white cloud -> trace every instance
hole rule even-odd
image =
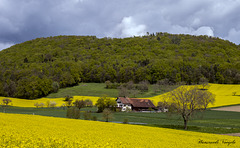
[[[8,48],[14,45],[13,43],[0,43],[0,51],[4,49]]]
[[[227,37],[224,38],[231,41],[234,43],[239,44],[240,42],[240,30],[235,30],[237,29],[234,28],[230,29],[230,30]]]
[[[169,28],[168,32],[174,34],[185,34],[198,35],[196,36],[201,35],[214,36],[214,29],[208,26],[202,26],[196,29],[194,29],[191,27],[183,27],[179,25],[173,25],[173,26]]]
[[[213,28],[207,26],[204,26],[200,27],[195,31],[192,32],[193,35],[201,35],[214,36],[214,34],[213,30],[214,32]]]
[[[117,25],[115,34],[119,34],[122,37],[141,36],[146,34],[146,26],[143,24],[136,24],[136,23],[133,18],[134,17],[130,16],[128,17],[124,17],[121,22],[121,23]]]

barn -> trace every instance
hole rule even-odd
[[[117,107],[121,109],[121,111],[125,111],[129,109],[129,110],[136,111],[148,111],[151,107],[151,109],[155,109],[155,105],[153,104],[151,100],[147,99],[140,99],[134,98],[122,97],[118,97],[116,100],[117,104]]]

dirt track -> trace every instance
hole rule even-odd
[[[212,110],[226,111],[229,111],[240,112],[240,106],[232,106],[228,107],[224,107],[213,109]]]
[[[223,135],[236,136],[240,137],[240,133],[231,133],[227,134],[221,134]]]

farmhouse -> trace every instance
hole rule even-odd
[[[116,99],[117,105],[117,107],[121,109],[121,111],[126,111],[127,109],[135,111],[144,111],[149,110],[149,108],[155,109],[155,107],[153,103],[148,99],[141,99],[131,98],[123,97],[119,97]]]

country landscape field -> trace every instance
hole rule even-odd
[[[216,95],[216,101],[214,104],[210,104],[210,108],[214,107],[218,107],[232,105],[240,104],[240,85],[219,84],[218,84],[209,84],[209,86],[208,90],[214,94]],[[56,106],[60,107],[61,106],[65,103],[64,100],[64,95],[60,98],[43,98],[31,100],[26,99],[12,98],[12,106],[21,107],[34,107],[34,103],[45,103],[45,105],[47,101],[52,101],[56,102]],[[102,96],[80,96],[76,95],[78,96],[73,96],[74,101],[75,100],[80,99],[78,100],[82,99],[84,100],[89,99],[95,104],[98,98]],[[161,94],[163,95],[152,96],[154,97],[143,98],[145,99],[149,99],[152,100],[157,106],[157,102],[161,101],[164,98],[165,94]],[[0,97],[0,101],[5,98],[6,97]],[[109,98],[115,99],[117,99],[113,97],[111,97]],[[233,95],[234,91],[237,94]],[[104,95],[104,92],[101,94]]]
[[[113,121],[118,123],[111,123],[101,122],[102,120],[98,113],[92,113],[93,116],[97,116],[99,121],[93,121],[70,119],[65,119],[65,115],[66,111],[61,109],[47,108],[46,107],[38,109],[34,107],[34,103],[39,102],[55,101],[57,104],[56,108],[60,107],[64,102],[64,98],[44,98],[33,100],[10,98],[12,100],[11,104],[7,109],[5,114],[1,113],[0,115],[1,139],[1,147],[15,146],[22,147],[107,147],[126,147],[139,145],[137,147],[158,147],[158,145],[172,147],[187,146],[201,147],[205,146],[212,147],[224,147],[228,146],[235,147],[240,147],[240,137],[221,135],[220,134],[240,133],[239,114],[237,114],[226,112],[212,111],[208,109],[203,117],[193,119],[189,125],[189,131],[185,131],[181,130],[182,126],[178,126],[182,124],[178,117],[168,117],[162,113],[115,113]],[[210,106],[215,108],[225,106],[240,104],[240,99],[238,95],[240,86],[238,85],[232,85],[210,84],[209,90],[216,95],[216,104]],[[83,96],[74,96],[73,99],[90,99],[95,104],[99,97]],[[121,124],[127,117],[130,122],[137,123],[147,123],[145,126],[141,125],[137,125]],[[156,102],[161,101],[163,95],[147,98],[155,101]],[[83,111],[91,110],[94,111],[94,108],[83,108]],[[48,116],[54,116],[52,117],[43,117],[38,115]],[[232,92],[238,92],[233,96]],[[0,101],[6,97],[2,97],[1,96]],[[57,117],[64,117],[62,118],[55,118]]]
[[[112,123],[107,123],[95,121],[91,121],[68,119],[38,116],[34,115],[6,114],[0,113],[0,127],[1,131],[0,136],[0,146],[3,147],[71,147],[160,147],[211,147],[240,147],[240,138],[236,137],[220,135],[177,130],[162,128],[151,127],[131,125]]]
[[[213,37],[205,36],[196,36],[158,32],[139,37],[121,38],[98,38],[94,36],[59,36],[39,38],[21,43],[13,46],[0,52],[0,147],[139,147],[239,147],[240,119],[239,111],[240,99],[239,46],[228,41]]]
[[[131,0],[127,1],[119,0],[0,0],[0,148],[107,148],[201,148],[228,148],[233,147],[240,148],[240,8],[240,0],[193,0],[163,0]]]

